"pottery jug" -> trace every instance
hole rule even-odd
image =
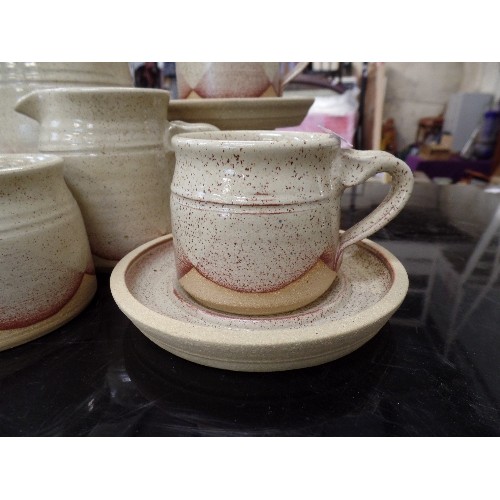
[[[133,87],[133,80],[128,63],[104,62],[0,62],[0,153],[9,153],[38,152],[38,123],[33,119],[15,112],[15,105],[19,98],[36,89],[59,87],[86,86],[108,86]]]
[[[171,133],[194,130],[215,130],[213,126],[202,124],[171,123],[166,119],[170,93],[164,90],[132,88],[128,89],[95,87],[36,90],[19,100],[15,110],[36,119],[40,124],[39,151],[56,154],[64,158],[64,177],[82,211],[96,267],[101,270],[110,269],[126,254],[141,244],[171,232],[170,210],[169,206],[170,186],[174,168],[174,157],[171,151],[166,151],[164,142],[167,131]]]
[[[52,331],[71,319],[87,305],[96,291],[96,279],[88,241],[81,213],[64,180],[62,158],[48,155],[0,155],[0,350],[15,346]]]
[[[237,314],[252,315],[278,314],[305,306],[324,294],[335,280],[345,248],[376,232],[396,216],[409,198],[413,184],[413,173],[404,162],[385,152],[341,149],[339,138],[328,134],[298,132],[220,131],[176,135],[172,140],[176,155],[176,166],[172,185],[171,202],[173,234],[179,284],[198,302],[211,308]],[[341,196],[346,187],[358,185],[379,172],[388,172],[392,177],[392,189],[386,198],[372,213],[340,235]]]

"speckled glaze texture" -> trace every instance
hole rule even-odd
[[[96,279],[88,241],[81,213],[64,180],[62,159],[48,155],[0,155],[0,350],[12,347],[49,332],[71,319],[87,305],[96,291]]]
[[[138,245],[171,232],[169,203],[170,187],[175,161],[173,153],[165,151],[165,134],[168,127],[167,114],[169,95],[167,91],[151,89],[89,88],[52,89],[33,92],[20,100],[15,109],[40,121],[40,151],[58,154],[65,159],[64,177],[82,211],[96,265],[101,269],[110,269],[121,258]],[[176,130],[191,130],[178,125]]]
[[[399,306],[407,293],[408,285],[407,274],[400,262],[389,252],[378,245],[366,240],[348,248],[338,278],[328,292],[311,304],[290,314],[254,317],[220,313],[197,304],[177,284],[174,262],[174,250],[171,236],[166,236],[141,246],[122,259],[111,274],[110,284],[113,297],[119,307],[146,336],[161,347],[178,356],[203,365],[238,371],[279,371],[313,366],[339,358],[357,349],[375,335]]]
[[[182,133],[172,140],[176,153],[176,167],[172,185],[171,208],[177,272],[180,285],[201,303],[220,310],[243,314],[274,314],[292,310],[316,299],[325,292],[335,279],[345,248],[378,230],[401,210],[409,197],[413,183],[412,173],[404,163],[387,153],[372,151],[341,150],[338,138],[323,134],[253,131]],[[386,200],[368,217],[339,237],[340,199],[345,187],[360,183],[380,171],[389,172],[393,177],[392,189]],[[306,278],[319,265],[324,280],[321,285],[317,278]],[[276,291],[280,291],[281,308],[273,307]],[[305,285],[294,288],[288,295],[287,290],[301,280]],[[297,300],[298,296],[308,299],[304,304]],[[289,304],[281,298],[289,295]]]
[[[128,63],[102,62],[0,62],[0,153],[38,153],[38,143],[39,125],[35,120],[15,112],[15,106],[18,99],[35,90],[58,87],[91,86],[110,86],[133,87],[133,80]]]

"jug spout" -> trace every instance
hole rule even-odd
[[[42,118],[42,98],[38,92],[34,91],[20,98],[17,102],[14,108],[16,112],[23,114],[29,117],[34,119],[40,123]]]

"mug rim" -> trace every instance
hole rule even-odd
[[[191,132],[176,134],[172,139],[173,148],[192,147],[199,147],[219,149],[221,148],[230,149],[238,149],[244,147],[251,147],[257,150],[261,150],[266,149],[270,146],[286,149],[298,147],[305,148],[327,147],[331,148],[340,147],[341,141],[337,135],[317,132],[295,131],[253,130],[232,130],[228,131],[213,131]]]
[[[30,173],[50,167],[62,166],[64,160],[59,156],[50,154],[28,153],[10,153],[8,154],[0,154],[0,176],[14,174]]]

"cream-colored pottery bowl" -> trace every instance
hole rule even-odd
[[[96,279],[88,241],[81,213],[63,178],[62,158],[46,155],[14,155],[0,155],[0,350],[16,346],[52,331],[76,316],[91,300],[96,290]]]
[[[133,87],[133,79],[127,62],[0,62],[0,153],[32,153],[38,151],[38,123],[29,117],[16,113],[14,109],[18,99],[32,91],[38,89],[57,87],[88,86],[110,86]]]

